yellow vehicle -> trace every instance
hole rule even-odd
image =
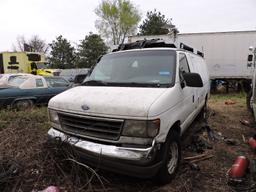
[[[37,75],[48,76],[58,76],[59,74],[58,70],[54,69],[49,69],[49,64],[46,63],[45,55],[41,53],[31,52],[3,52],[1,53],[0,54],[0,74],[7,73],[29,73]]]

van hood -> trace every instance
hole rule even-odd
[[[150,107],[168,88],[155,88],[119,87],[79,86],[66,91],[52,98],[49,102],[48,108],[69,112],[74,112],[90,115],[112,116],[117,117],[135,117],[133,118],[142,117],[147,117]]]

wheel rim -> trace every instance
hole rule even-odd
[[[167,165],[168,172],[169,174],[173,174],[174,173],[177,166],[178,162],[179,151],[178,146],[176,142],[172,142],[170,146],[170,152],[169,150],[170,159]]]
[[[19,103],[18,101],[16,105],[18,109],[25,109],[30,107],[31,106],[29,101],[19,101]]]

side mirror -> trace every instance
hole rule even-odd
[[[81,84],[84,80],[86,78],[87,74],[80,74],[76,76],[73,82],[76,84]]]
[[[203,87],[203,82],[201,76],[197,73],[185,73],[184,72],[183,77],[186,83],[186,86],[191,87]]]

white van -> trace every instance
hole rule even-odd
[[[76,87],[60,94],[51,99],[48,106],[51,128],[48,133],[50,139],[59,138],[73,146],[80,155],[85,159],[84,163],[123,174],[144,178],[156,176],[158,180],[164,183],[169,182],[174,176],[177,170],[181,156],[180,137],[200,112],[204,111],[209,95],[210,85],[208,72],[204,59],[200,56],[184,49],[180,49],[168,44],[150,42],[137,44],[144,47],[137,48],[132,45],[122,46],[115,52],[104,55],[92,69],[82,86]]]

